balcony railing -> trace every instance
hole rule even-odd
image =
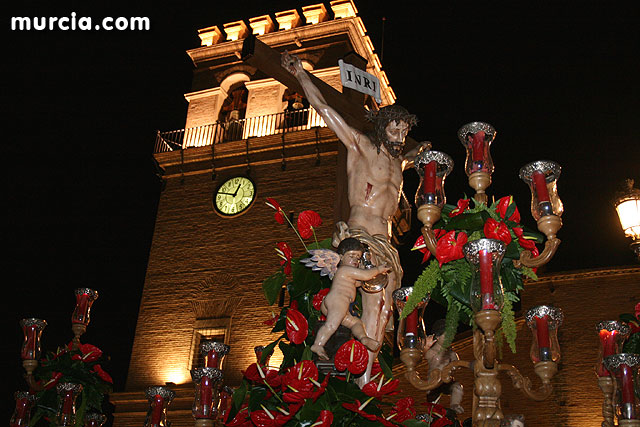
[[[309,108],[268,115],[214,123],[197,127],[164,132],[157,131],[154,153],[166,152],[194,147],[208,146],[224,142],[243,140],[249,138],[306,130],[316,127],[326,127],[324,120],[315,110]]]

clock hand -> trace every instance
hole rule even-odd
[[[236,196],[238,192],[240,187],[241,187],[241,185],[240,183],[233,194],[234,198]]]
[[[218,192],[218,194],[228,195],[235,196],[235,193],[228,193],[222,192]]]

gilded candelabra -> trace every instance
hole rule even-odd
[[[428,391],[453,381],[453,370],[466,367],[474,372],[472,424],[484,427],[499,426],[503,415],[500,408],[501,385],[497,375],[503,371],[511,378],[515,388],[521,390],[528,398],[538,401],[548,398],[552,392],[551,378],[556,374],[560,354],[556,331],[563,321],[562,310],[548,306],[536,306],[527,312],[526,320],[533,333],[531,356],[536,374],[542,383],[538,388],[514,366],[498,362],[496,355],[495,333],[502,321],[500,312],[504,297],[500,279],[500,265],[507,246],[499,240],[481,239],[467,243],[464,248],[465,257],[472,267],[472,275],[470,302],[474,312],[473,319],[476,326],[473,338],[474,361],[456,360],[439,369],[430,369],[427,377],[423,380],[415,368],[423,360],[421,336],[424,340],[421,322],[410,321],[411,313],[401,322],[412,325],[408,334],[404,324],[401,324],[398,339],[401,349],[401,360],[407,369],[406,377],[413,386],[420,390]],[[562,225],[563,206],[557,193],[557,182],[561,169],[557,163],[550,161],[536,161],[521,167],[519,177],[531,188],[531,212],[539,229],[547,238],[543,252],[538,257],[526,249],[514,263],[516,267],[538,267],[547,263],[554,255],[560,242],[556,235]],[[454,164],[450,156],[436,151],[424,151],[418,155],[414,163],[421,179],[415,198],[418,209],[418,217],[423,224],[422,232],[427,249],[435,256],[437,251],[437,241],[433,228],[439,219],[445,202],[444,182]],[[462,127],[458,132],[458,137],[466,149],[465,171],[470,185],[475,191],[474,201],[487,205],[486,189],[491,185],[491,178],[494,168],[490,153],[490,146],[496,135],[494,128],[487,123],[473,122]],[[399,311],[401,311],[411,287],[394,296]],[[417,310],[424,310],[424,302]]]

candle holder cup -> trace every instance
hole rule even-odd
[[[175,396],[175,392],[165,387],[159,386],[154,386],[146,389],[145,394],[150,405],[144,423],[144,427],[170,427],[170,424],[167,419],[167,408]]]
[[[623,421],[630,420],[640,420],[640,407],[639,402],[635,395],[640,367],[640,354],[621,353],[610,356],[604,357],[604,364],[606,369],[611,373],[616,383],[615,392],[615,406],[617,418],[620,425],[637,425],[638,421],[622,423]]]
[[[223,360],[230,350],[230,346],[220,342],[205,340],[200,345],[201,353],[205,359],[205,367],[221,369]]]
[[[406,348],[414,348],[421,351],[425,343],[425,330],[423,320],[423,313],[431,297],[428,295],[421,300],[413,311],[398,323],[397,339],[398,345],[401,351]],[[400,314],[403,310],[407,301],[413,290],[413,287],[401,287],[393,292],[392,296],[397,310]]]
[[[475,200],[486,204],[488,199],[485,190],[491,185],[491,175],[494,171],[494,167],[490,152],[490,146],[495,138],[496,132],[492,126],[486,123],[480,122],[472,122],[461,127],[458,131],[458,138],[466,149],[465,172],[468,176],[469,184],[476,192],[474,196]]]
[[[217,418],[218,412],[220,383],[223,381],[223,374],[220,369],[204,367],[191,370],[191,376],[193,380],[195,391],[194,402],[192,408],[192,414],[196,421],[196,427],[213,427],[213,421]]]
[[[472,276],[470,287],[470,301],[472,310],[476,313],[486,310],[500,310],[504,303],[504,292],[500,276],[500,266],[507,246],[501,241],[493,239],[479,239],[474,241],[466,243],[463,248],[463,252],[466,259],[471,264]]]
[[[446,196],[444,190],[444,182],[448,174],[452,171],[454,163],[451,157],[444,153],[437,151],[424,151],[415,157],[414,165],[420,177],[420,181],[415,198],[415,203],[418,208],[417,218],[423,223],[422,233],[427,247],[431,253],[435,255],[436,247],[436,241],[432,227],[440,219],[442,208],[446,202]]]

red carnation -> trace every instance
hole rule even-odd
[[[513,221],[519,223],[521,219],[517,206],[516,206],[512,196],[505,196],[500,199],[497,204],[496,209],[502,219],[505,219],[506,213],[512,203],[514,206],[514,211],[508,220]]]
[[[321,290],[315,295],[314,296],[312,302],[313,308],[319,311],[321,310],[321,306],[322,302],[328,293],[330,289],[331,288],[326,288]]]
[[[292,250],[286,242],[278,242],[277,245],[276,251],[282,260],[280,261],[280,265],[285,265],[284,272],[287,275],[291,274],[291,268]]]
[[[287,312],[286,317],[285,327],[287,336],[292,343],[296,344],[300,344],[304,342],[308,335],[308,324],[306,318],[295,308],[291,307]]]
[[[307,210],[299,213],[297,222],[298,230],[302,238],[306,239],[312,237],[314,228],[318,227],[323,223],[319,215],[315,212],[311,210]]]
[[[503,222],[499,222],[493,219],[494,218],[489,218],[485,223],[483,232],[484,230],[485,237],[492,239],[500,240],[508,245],[512,239],[511,234],[507,225]]]
[[[107,372],[102,369],[100,364],[95,364],[97,365],[94,365],[92,370],[103,380],[106,382],[113,384],[113,381],[111,377]]]
[[[468,209],[470,203],[470,199],[459,199],[457,203],[457,207],[450,212],[452,213],[449,213],[449,217],[454,217],[464,213],[464,211]]]
[[[467,243],[468,238],[465,232],[459,232],[457,238],[454,229],[444,235],[437,243],[436,252],[436,258],[438,259],[440,267],[445,263],[459,259],[463,257],[463,247],[465,243]]]
[[[351,374],[358,375],[363,373],[366,369],[368,361],[368,352],[365,346],[355,339],[351,339],[342,345],[335,354],[334,361],[334,365],[338,371],[345,371],[347,368]]]
[[[274,217],[277,222],[281,224],[285,224],[285,219],[284,212],[277,201],[275,199],[271,198],[266,198],[266,205],[277,211],[274,215]]]

